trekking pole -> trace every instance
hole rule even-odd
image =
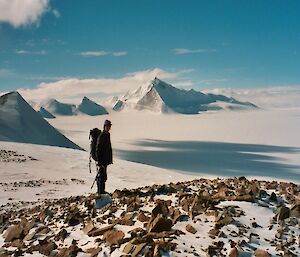
[[[91,153],[89,156],[89,170],[91,174]]]
[[[99,175],[101,174],[99,174],[100,172],[100,168],[101,167],[97,166],[97,173],[95,178],[92,184],[91,189],[92,189],[94,185],[97,180]]]

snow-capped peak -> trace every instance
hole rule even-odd
[[[118,98],[114,98],[114,110],[134,109],[139,110],[149,110],[155,112],[174,112],[186,114],[197,114],[197,113],[209,110],[234,109],[255,108],[256,106],[250,103],[244,103],[232,98],[221,95],[207,94],[197,91],[193,89],[187,90],[177,88],[172,85],[167,83],[156,77],[151,82],[136,89],[136,90],[127,92],[126,94]],[[229,105],[234,105],[233,108],[227,106]],[[226,105],[217,103],[223,103],[227,103]]]
[[[99,115],[108,114],[107,110],[102,106],[94,102],[85,96],[84,96],[80,105],[77,107],[75,112],[78,113],[78,112],[86,114],[93,116]]]

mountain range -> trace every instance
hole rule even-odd
[[[197,114],[205,111],[214,110],[219,110],[228,109],[226,110],[248,109],[257,108],[257,106],[249,102],[241,102],[236,99],[222,95],[208,94],[193,90],[194,89],[186,90],[177,88],[157,78],[155,78],[151,83],[145,86],[142,86],[135,90],[129,91],[125,94],[119,97],[115,96],[107,99],[103,102],[103,105],[110,105],[115,111],[130,110],[145,110],[158,113],[170,113],[193,114]]]
[[[54,128],[37,112],[28,104],[18,92],[13,92],[0,96],[0,141],[6,141],[37,144],[64,147],[76,149],[81,149],[80,147],[71,141]]]

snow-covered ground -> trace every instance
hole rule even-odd
[[[177,171],[181,174],[188,173],[200,176],[229,176],[266,177],[300,182],[300,136],[298,132],[300,125],[300,109],[287,109],[282,110],[222,111],[205,113],[198,115],[163,115],[141,112],[113,112],[109,115],[94,117],[81,116],[77,117],[60,117],[49,122],[76,143],[85,148],[89,148],[88,134],[90,129],[97,126],[101,128],[104,120],[110,118],[113,124],[111,134],[112,142],[116,158],[142,163],[156,167]]]
[[[113,122],[111,133],[112,143],[114,150],[114,164],[109,167],[109,178],[107,184],[107,190],[112,191],[118,188],[133,188],[155,183],[163,183],[186,180],[197,177],[221,177],[244,176],[248,178],[262,178],[291,181],[296,183],[300,182],[300,136],[298,132],[300,125],[300,109],[278,110],[226,111],[210,112],[199,115],[163,115],[141,112],[113,112],[109,115],[96,116],[94,117],[82,115],[68,117],[59,116],[55,119],[48,120],[52,125],[74,142],[88,150],[89,146],[89,129],[96,127],[102,127],[103,121],[108,118]],[[89,156],[88,152],[57,147],[5,142],[0,142],[0,149],[15,151],[26,156],[31,156],[38,160],[28,160],[24,162],[0,162],[0,174],[2,183],[24,182],[33,180],[42,186],[30,188],[23,185],[15,186],[11,184],[1,186],[0,204],[15,201],[25,201],[82,194],[94,191],[90,189],[95,175],[95,168],[92,164],[92,174],[89,173],[88,162]],[[43,183],[39,180],[50,180]]]
[[[85,149],[89,150],[89,129],[96,127],[101,127],[105,119],[110,119],[113,123],[111,136],[114,153],[114,164],[108,168],[107,191],[112,192],[116,189],[135,188],[148,185],[190,180],[195,178],[206,177],[206,178],[244,176],[251,178],[289,181],[300,184],[300,137],[298,133],[300,125],[300,109],[262,110],[248,111],[227,111],[209,112],[198,115],[182,115],[176,114],[164,115],[145,112],[109,112],[112,114],[92,117],[84,115],[72,116],[59,116],[55,119],[51,119],[47,121],[74,142]],[[3,209],[10,209],[13,204],[25,206],[34,201],[80,195],[95,192],[96,188],[91,189],[95,174],[95,167],[92,162],[92,173],[89,173],[89,152],[85,151],[50,146],[5,142],[0,141],[0,203]],[[267,240],[256,243],[260,248],[268,249],[273,256],[277,252],[266,242],[277,232],[268,230],[269,221],[274,215],[274,210],[260,207],[256,204],[241,202],[232,202],[246,213],[238,222],[248,225],[255,219],[263,227],[253,231]],[[213,241],[206,235],[212,223],[206,222],[192,223],[198,231],[195,235],[188,234],[177,239],[178,248],[177,256],[186,256],[185,250],[189,250],[192,257],[194,252],[204,256],[205,250]],[[64,245],[70,246],[72,238],[78,239],[78,245],[94,246],[90,238],[82,233],[80,225],[78,225],[78,233],[70,228],[66,228],[73,231]],[[232,224],[223,229],[226,235],[237,229]],[[184,230],[187,222],[182,222],[173,228]],[[117,225],[116,228],[126,232],[127,226]],[[109,248],[103,248],[100,254],[109,253]],[[123,245],[113,256],[120,256]],[[220,206],[232,205],[230,202],[222,202]],[[229,247],[229,238],[225,240],[226,247]],[[0,236],[0,246],[5,244]],[[192,246],[197,248],[190,252]]]

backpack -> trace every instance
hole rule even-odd
[[[90,156],[91,156],[93,160],[97,161],[97,157],[96,148],[97,140],[100,134],[101,134],[101,130],[97,129],[99,128],[95,128],[90,130],[89,139],[91,140],[90,145]]]

